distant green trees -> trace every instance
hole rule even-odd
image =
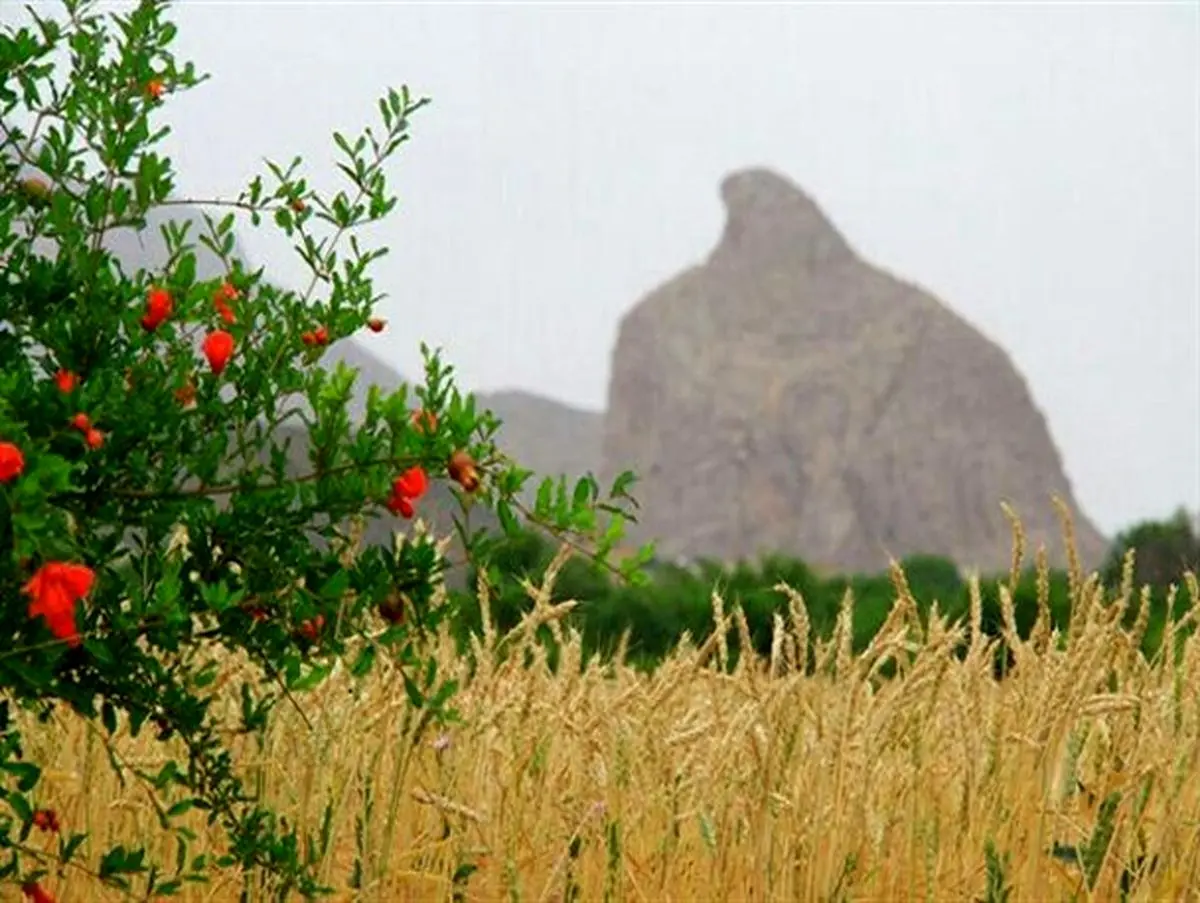
[[[1192,519],[1184,508],[1180,506],[1172,517],[1162,521],[1150,520],[1140,522],[1118,535],[1102,570],[1102,575],[1107,585],[1118,585],[1121,580],[1124,556],[1129,549],[1135,549],[1134,586],[1148,585],[1161,588],[1182,581],[1185,571],[1200,573],[1200,540]]]
[[[896,589],[888,573],[819,576],[802,560],[774,554],[759,561],[729,564],[703,559],[686,566],[656,561],[647,567],[648,583],[631,587],[586,559],[569,560],[554,585],[553,602],[575,599],[580,603],[568,621],[582,632],[586,653],[607,657],[616,650],[626,632],[628,660],[642,667],[655,667],[686,635],[701,644],[713,631],[712,593],[718,591],[728,611],[739,605],[747,619],[752,644],[759,654],[769,654],[775,614],[788,618],[788,598],[775,588],[782,582],[803,595],[814,638],[831,636],[846,592],[853,593],[853,648],[862,651],[883,625],[896,597]],[[1139,524],[1119,536],[1102,571],[1106,587],[1119,588],[1124,554],[1131,547],[1136,553],[1135,586],[1151,587],[1149,621],[1142,647],[1149,655],[1158,649],[1166,620],[1167,587],[1180,582],[1186,568],[1200,572],[1197,539],[1185,515],[1177,514],[1167,521]],[[492,620],[501,631],[514,627],[533,604],[520,582],[522,575],[538,584],[557,547],[537,533],[521,532],[503,539],[493,555]],[[922,620],[926,620],[935,601],[941,614],[967,619],[970,609],[970,587],[953,561],[935,555],[914,555],[900,561]],[[1014,615],[1019,635],[1028,636],[1038,616],[1038,585],[1036,569],[1031,565],[1022,572],[1013,593]],[[1008,584],[1009,574],[998,574],[981,579],[982,629],[994,637],[1003,634],[999,586]],[[1065,632],[1070,622],[1069,577],[1065,571],[1049,572],[1049,607],[1052,626]],[[465,596],[459,608],[463,630],[480,629],[479,607]],[[1173,616],[1181,618],[1191,602],[1185,587],[1176,597]],[[735,659],[740,650],[736,631],[730,631],[729,644]],[[1132,625],[1138,607],[1135,601],[1125,619]],[[464,588],[467,597],[474,593],[474,573]],[[1005,652],[1001,648],[997,667],[1002,669]]]

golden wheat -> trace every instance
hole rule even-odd
[[[1016,663],[1003,681],[993,679],[994,645],[982,632],[978,585],[965,625],[952,625],[935,610],[924,626],[900,568],[893,568],[897,604],[867,650],[851,654],[852,598],[848,593],[833,636],[814,643],[813,668],[803,668],[811,631],[801,597],[785,586],[788,618],[777,617],[769,659],[742,653],[731,673],[726,633],[734,630],[748,649],[747,622],[733,600],[713,599],[716,631],[699,649],[689,640],[650,675],[620,663],[583,662],[579,637],[561,622],[574,603],[551,605],[550,588],[565,551],[541,586],[528,585],[534,604],[526,621],[507,637],[497,636],[485,605],[483,635],[473,640],[474,674],[444,634],[433,642],[442,673],[463,681],[454,703],[462,721],[434,735],[419,732],[395,672],[385,664],[357,683],[342,670],[294,707],[282,707],[263,738],[232,737],[239,765],[251,785],[303,832],[318,836],[329,807],[328,841],[319,868],[340,901],[450,900],[577,901],[964,900],[983,898],[989,877],[1004,879],[1016,900],[1117,899],[1120,881],[1136,879],[1129,900],[1189,900],[1200,882],[1200,637],[1183,640],[1177,664],[1161,654],[1148,661],[1139,650],[1147,599],[1128,580],[1108,595],[1073,564],[1071,629],[1065,637],[1050,632],[1044,549],[1039,551],[1040,616],[1028,640],[1017,637],[1010,593],[1002,591],[1003,631]],[[150,733],[109,739],[81,720],[60,712],[48,725],[21,722],[34,758],[48,765],[40,803],[57,809],[65,830],[90,831],[94,844],[150,842],[151,850],[172,862],[175,842],[162,839],[151,796],[138,778],[117,779],[109,756],[154,774],[165,759]],[[121,899],[84,874],[69,871],[51,885],[61,901]],[[183,900],[234,901],[243,888],[238,874],[186,889]],[[562,645],[557,671],[533,637],[547,623]],[[218,849],[219,837],[190,815],[194,853]],[[229,660],[222,672],[232,698],[246,668]],[[1200,614],[1200,586],[1189,578],[1189,623]],[[1120,626],[1127,606],[1141,602],[1133,629]],[[53,847],[35,832],[29,843]]]

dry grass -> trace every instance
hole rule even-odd
[[[897,604],[874,646],[856,658],[850,651],[850,602],[834,638],[817,644],[815,674],[798,673],[793,662],[809,635],[802,600],[791,594],[790,618],[780,618],[770,659],[743,658],[730,674],[719,667],[729,653],[722,630],[701,650],[687,645],[650,676],[621,665],[580,667],[578,638],[563,630],[563,667],[554,674],[536,648],[531,668],[491,654],[499,639],[490,632],[477,643],[480,667],[472,679],[444,637],[437,651],[443,668],[466,682],[455,703],[464,720],[440,737],[412,738],[402,689],[385,666],[357,686],[340,674],[302,701],[311,725],[285,707],[259,750],[254,739],[239,740],[240,764],[291,822],[317,835],[326,805],[332,806],[331,843],[320,867],[340,900],[393,901],[452,899],[452,875],[464,864],[478,867],[461,888],[464,900],[969,900],[985,896],[988,842],[1009,862],[1002,872],[1016,900],[1117,900],[1122,870],[1142,855],[1155,862],[1129,895],[1132,900],[1184,900],[1200,883],[1200,637],[1183,641],[1180,662],[1148,661],[1136,650],[1143,623],[1122,630],[1119,616],[1142,598],[1128,586],[1107,595],[1077,574],[1071,632],[1064,639],[1040,623],[1027,643],[1014,638],[1016,670],[1002,683],[992,679],[993,649],[979,631],[979,611],[957,630],[935,615],[923,630],[901,574],[896,570]],[[66,829],[87,829],[101,842],[149,838],[159,830],[143,787],[115,780],[103,742],[80,722],[61,716],[48,727],[27,726],[34,754],[49,765],[41,803],[57,808]],[[145,733],[137,741],[119,733],[114,750],[154,771],[162,754]],[[67,875],[55,887],[60,902],[109,899],[87,876]],[[242,886],[231,874],[222,882],[190,888],[185,900],[234,901]],[[1091,889],[1076,865],[1049,854],[1055,843],[1090,847]],[[714,599],[715,616],[732,634],[746,629],[739,613]],[[556,625],[561,613],[538,591],[534,618]],[[362,861],[363,890],[346,890],[356,857]],[[1190,580],[1191,619],[1200,614],[1200,588]],[[883,680],[878,671],[888,659],[899,662],[896,676]],[[960,638],[969,645],[965,657],[952,654]],[[172,861],[173,844],[157,847]]]

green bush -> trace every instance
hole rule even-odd
[[[1170,518],[1163,521],[1141,521],[1117,536],[1101,571],[1105,585],[1118,586],[1122,578],[1125,554],[1131,549],[1136,553],[1133,578],[1135,586],[1149,585],[1161,589],[1182,581],[1185,571],[1200,572],[1200,536],[1196,535],[1192,521],[1185,509],[1181,508]]]
[[[698,645],[709,638],[715,626],[711,597],[715,589],[721,595],[727,614],[739,605],[746,618],[754,650],[762,656],[770,652],[775,615],[788,620],[787,598],[775,588],[782,582],[803,595],[814,639],[832,636],[846,591],[853,595],[852,644],[855,653],[866,648],[887,618],[897,595],[890,573],[817,576],[802,560],[775,554],[758,563],[740,562],[727,566],[704,560],[687,567],[661,563],[647,570],[644,584],[628,586],[606,569],[589,561],[569,561],[554,587],[553,600],[575,599],[581,604],[566,622],[581,631],[586,655],[611,656],[628,633],[627,655],[633,664],[652,669],[688,635]],[[913,555],[900,562],[923,625],[927,623],[935,601],[939,612],[953,621],[966,622],[971,606],[969,585],[953,562],[940,556]],[[529,597],[515,582],[523,574],[537,583],[555,548],[541,535],[526,533],[505,538],[497,555],[513,569],[497,586],[494,620],[511,627],[530,609]],[[999,639],[996,649],[998,675],[1011,665],[1011,655],[1004,642],[1000,587],[1008,585],[1008,573],[987,576],[980,580],[981,628],[986,635]],[[1034,566],[1022,570],[1012,594],[1017,635],[1027,639],[1038,617],[1038,576]],[[1065,571],[1051,570],[1048,575],[1048,606],[1051,628],[1064,633],[1070,627],[1070,578]],[[1165,587],[1152,587],[1149,620],[1142,647],[1149,656],[1158,651],[1167,617]],[[1178,593],[1172,615],[1178,621],[1190,603],[1186,593]],[[728,639],[732,665],[740,653],[740,637],[731,629]],[[1126,625],[1133,625],[1138,607],[1135,599],[1125,617]],[[474,627],[479,620],[477,607],[463,624]],[[1119,587],[1109,584],[1109,597]]]
[[[349,404],[357,372],[319,366],[323,348],[371,327],[379,299],[370,267],[386,250],[361,244],[362,231],[393,211],[386,165],[408,138],[411,120],[427,104],[404,89],[387,91],[377,103],[381,124],[356,136],[334,135],[345,183],[330,196],[313,189],[299,157],[287,166],[272,162],[234,199],[188,200],[206,213],[200,235],[172,220],[163,229],[169,260],[157,271],[128,272],[103,241],[113,229],[146,230],[150,212],[173,202],[173,163],[160,153],[161,107],[205,80],[170,51],[178,32],[158,0],[103,13],[95,2],[66,0],[61,18],[30,8],[29,24],[0,32],[0,885],[18,885],[30,899],[49,899],[40,882],[52,871],[81,867],[105,885],[142,900],[172,896],[186,883],[236,871],[273,900],[329,893],[316,874],[319,838],[302,837],[248,788],[228,742],[237,733],[261,736],[281,701],[296,705],[341,663],[360,677],[381,657],[391,658],[415,733],[451,716],[455,684],[439,675],[425,638],[452,610],[432,603],[447,563],[430,535],[407,533],[389,549],[375,544],[350,555],[353,526],[368,517],[412,519],[433,481],[444,481],[464,513],[458,524],[467,559],[505,574],[526,564],[516,515],[528,473],[508,461],[492,443],[499,423],[454,386],[451,369],[427,348],[424,384],[387,394],[371,388],[363,422],[351,422]],[[157,775],[139,772],[179,853],[175,862],[156,862],[146,848],[107,847],[66,822],[57,853],[25,843],[34,826],[59,823],[37,805],[42,766],[31,760],[12,711],[18,707],[46,718],[66,706],[91,722],[105,745],[120,728],[176,742]],[[547,481],[526,521],[591,544],[599,560],[620,538],[623,513],[586,477],[572,488]],[[312,273],[306,291],[285,290],[232,255],[237,216],[280,228]],[[185,815],[195,808],[224,833],[228,849],[219,857],[190,856]],[[500,549],[513,560],[492,560],[492,536],[467,532],[465,514],[483,505],[516,539]],[[231,656],[252,666],[239,675],[240,717],[226,718],[216,673]],[[297,473],[280,435],[295,424],[307,438],[308,456]],[[202,245],[220,262],[220,276],[207,279],[196,267]],[[632,580],[651,550],[645,549],[622,570]],[[633,477],[623,474],[608,496],[620,500]]]

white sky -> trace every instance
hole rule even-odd
[[[730,170],[762,163],[809,191],[866,259],[928,288],[1009,351],[1046,414],[1083,508],[1107,531],[1200,502],[1200,65],[1198,4],[866,5],[475,5],[187,1],[171,13],[182,30],[175,50],[214,77],[198,90],[169,100],[170,143],[186,196],[232,196],[258,170],[262,156],[284,161],[300,153],[315,172],[332,171],[334,129],[353,131],[377,120],[376,99],[387,86],[408,85],[434,102],[414,118],[413,139],[392,168],[402,204],[377,239],[393,248],[376,272],[393,328],[370,343],[404,373],[417,373],[420,340],[443,346],[469,389],[526,388],[585,408],[603,408],[617,319],[655,285],[708,254],[722,227],[718,182]],[[251,254],[289,284],[302,278],[285,241],[246,225],[241,234]]]

